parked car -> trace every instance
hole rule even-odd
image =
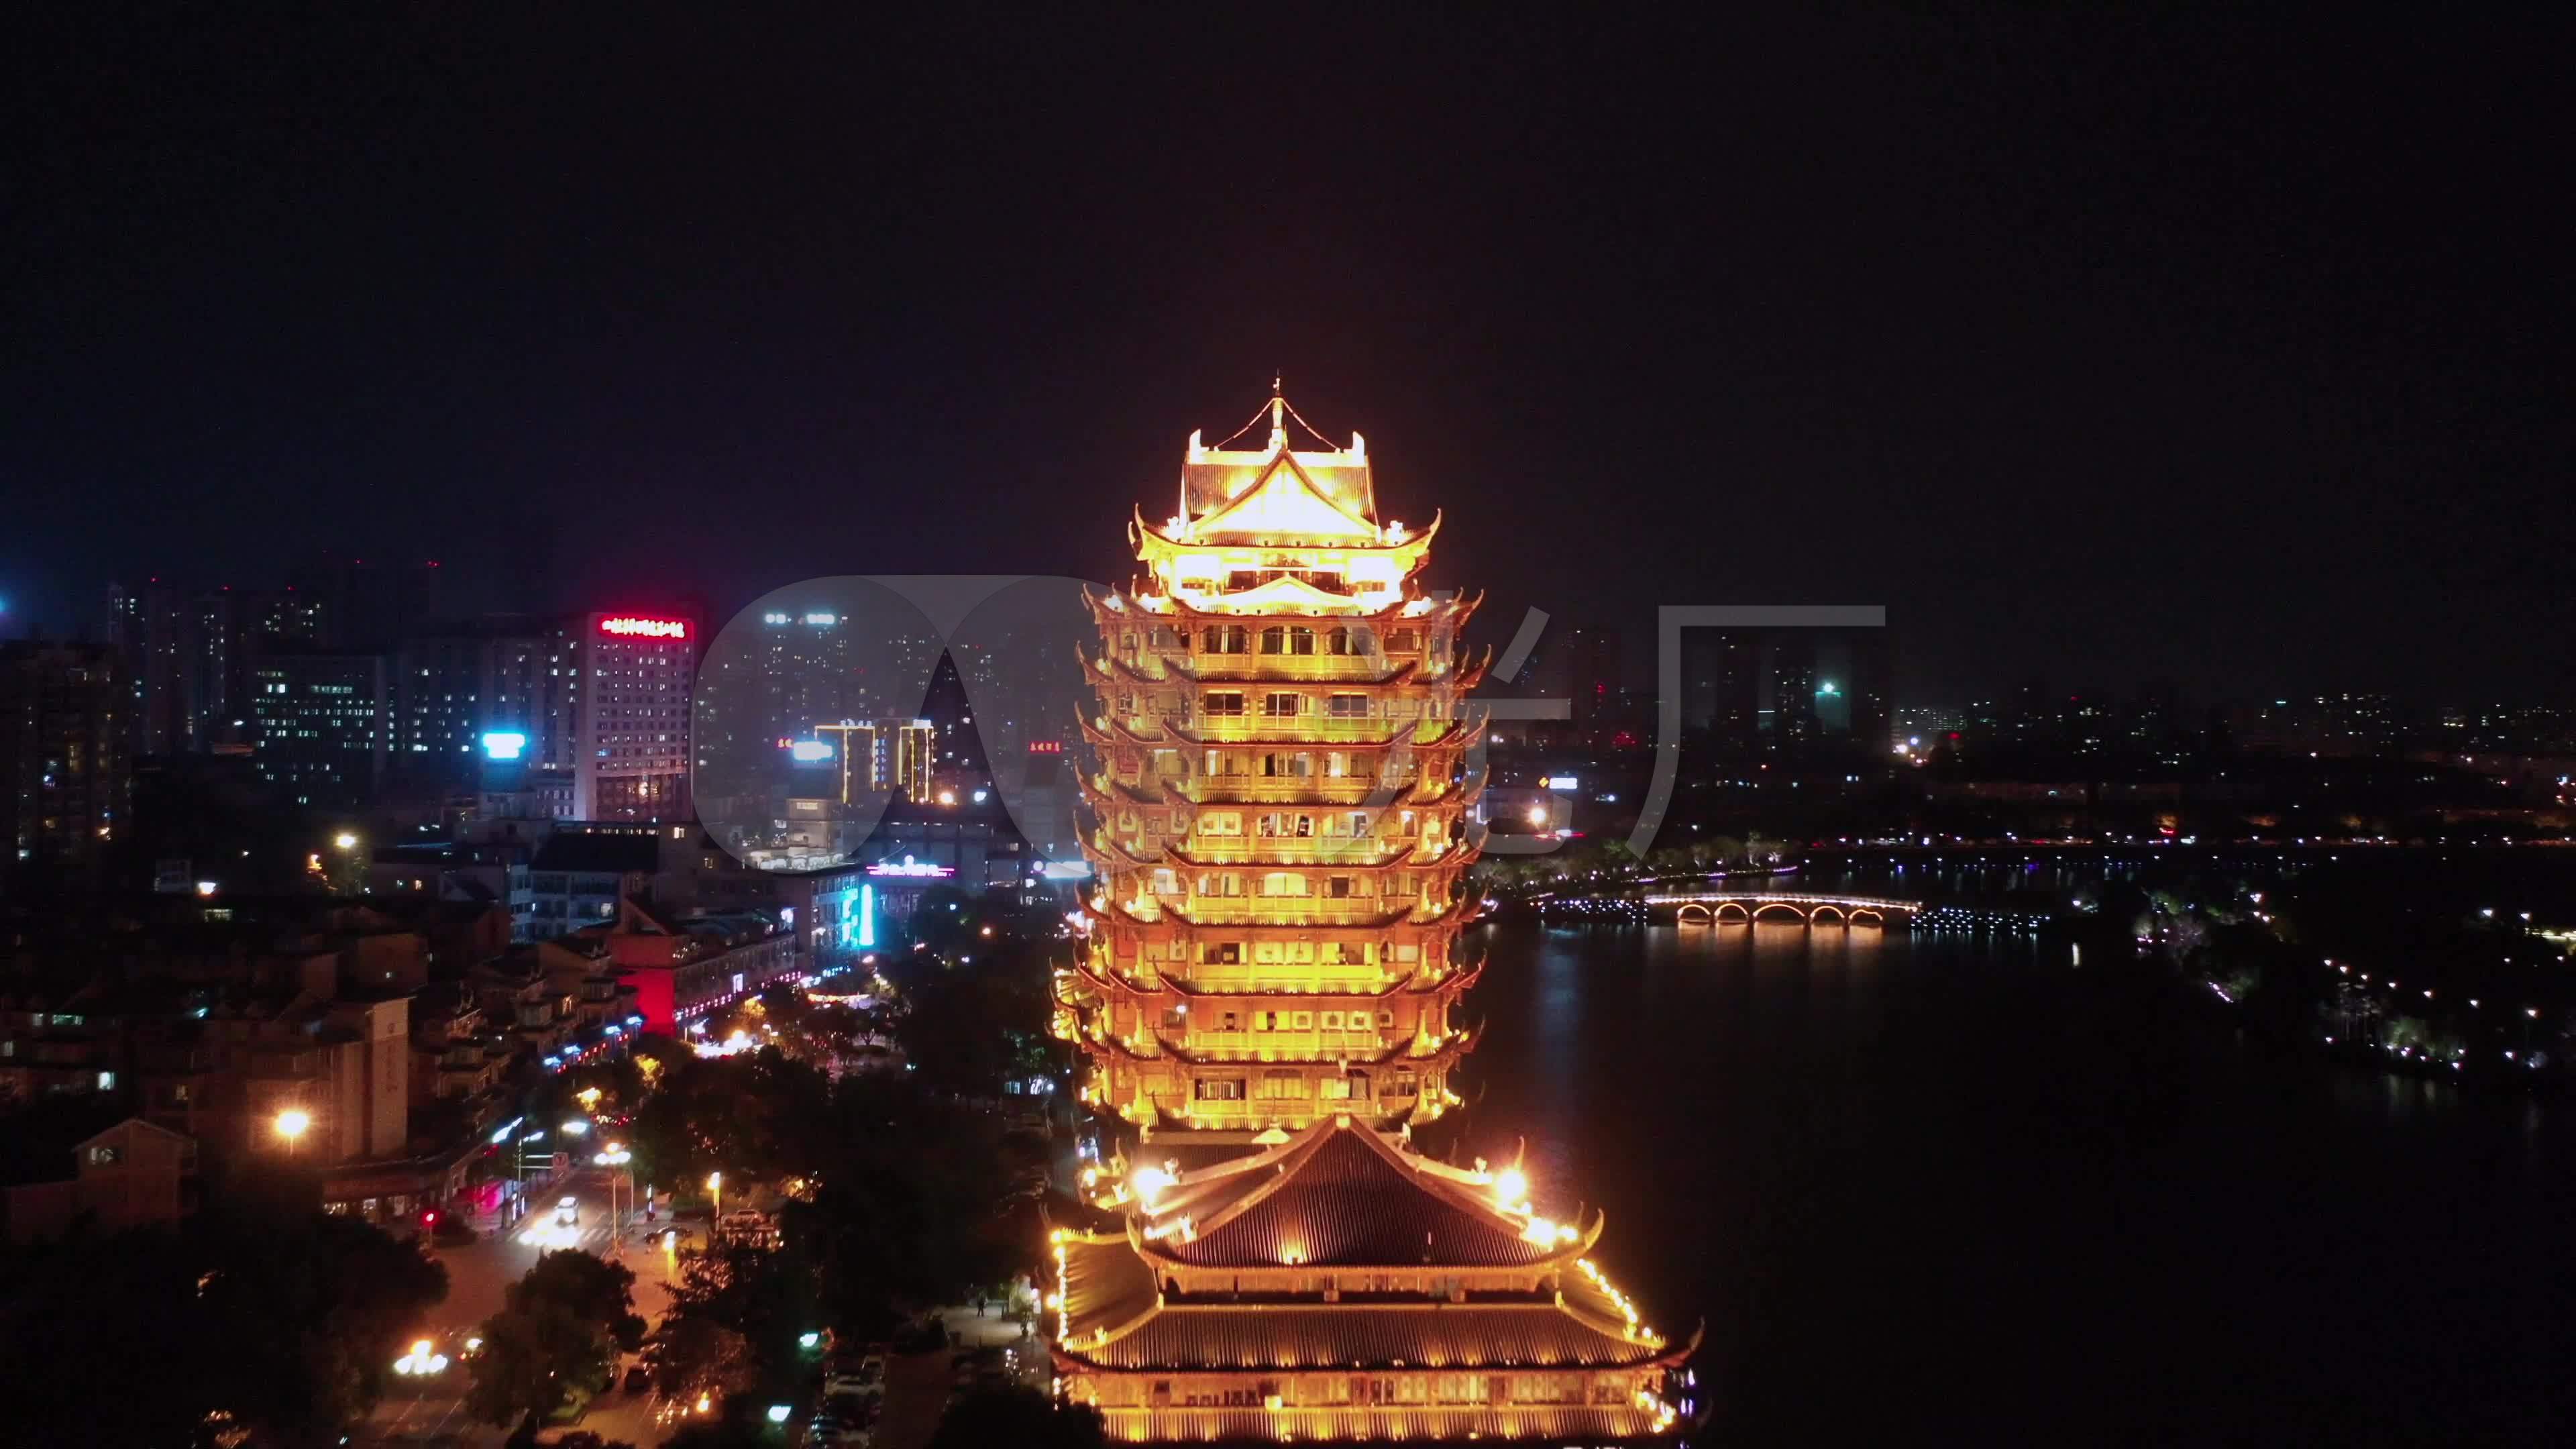
[[[623,1380],[623,1389],[630,1394],[641,1394],[650,1390],[652,1383],[651,1373],[646,1369],[639,1366],[628,1369]]]

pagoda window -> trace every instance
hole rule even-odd
[[[1210,1101],[1244,1101],[1245,1080],[1240,1077],[1208,1078],[1202,1077],[1193,1082],[1193,1094],[1196,1099]]]
[[[1320,1084],[1322,1088],[1321,1096],[1327,1100],[1344,1100],[1365,1101],[1371,1098],[1369,1076],[1364,1072],[1352,1072],[1344,1075],[1323,1078]]]
[[[1242,832],[1242,814],[1235,811],[1203,812],[1198,818],[1198,833],[1207,836],[1240,836]]]
[[[1174,871],[1168,867],[1156,867],[1152,873],[1152,889],[1156,895],[1170,895],[1178,892],[1179,885]]]
[[[1343,1027],[1344,1013],[1337,1011],[1326,1011],[1321,1014],[1321,1029],[1327,1031],[1340,1031]]]
[[[1242,943],[1233,941],[1201,942],[1199,959],[1202,964],[1241,964],[1243,957]]]
[[[1253,1031],[1264,1032],[1278,1029],[1280,1013],[1274,1010],[1261,1010],[1253,1013]]]
[[[1365,626],[1336,626],[1328,631],[1326,637],[1326,649],[1329,654],[1340,656],[1366,656],[1372,652],[1375,642],[1370,629]]]
[[[1362,693],[1334,693],[1328,697],[1327,712],[1331,718],[1365,718],[1369,713],[1369,696]]]
[[[1353,885],[1352,878],[1348,876],[1334,876],[1329,878],[1327,895],[1334,899],[1348,899],[1353,893]]]
[[[1241,691],[1220,691],[1205,694],[1202,705],[1202,712],[1210,718],[1218,717],[1241,716],[1246,713],[1246,697]]]
[[[1259,1098],[1266,1100],[1302,1100],[1308,1096],[1305,1079],[1301,1074],[1291,1071],[1268,1071],[1263,1073],[1259,1085]]]
[[[1207,752],[1207,774],[1212,777],[1234,777],[1246,774],[1246,757],[1242,752],[1211,750]]]
[[[1267,716],[1278,717],[1296,716],[1302,713],[1304,708],[1304,695],[1292,692],[1271,692],[1265,696],[1263,713]]]
[[[1332,751],[1325,754],[1326,768],[1325,773],[1328,778],[1347,778],[1350,774],[1350,757],[1346,751]]]
[[[1308,878],[1303,873],[1281,871],[1264,873],[1261,883],[1261,895],[1273,897],[1305,897],[1308,893]]]
[[[1209,625],[1200,632],[1201,653],[1243,655],[1249,652],[1248,627],[1240,625]]]
[[[1313,1030],[1313,1013],[1309,1011],[1298,1011],[1293,1014],[1293,1030]]]
[[[1268,752],[1261,756],[1263,776],[1274,778],[1310,778],[1313,773],[1313,758],[1310,752]]]
[[[1242,893],[1242,880],[1240,876],[1230,872],[1211,872],[1200,875],[1197,892],[1204,897],[1239,897]]]
[[[1377,1026],[1381,1029],[1391,1029],[1394,1024],[1394,1014],[1391,1009],[1381,1008],[1376,1015]]]
[[[1240,1030],[1240,1022],[1239,1013],[1232,1011],[1221,1012],[1220,1030],[1231,1033]]]
[[[1150,645],[1158,649],[1178,648],[1180,641],[1178,635],[1167,625],[1156,625],[1151,628],[1148,637]]]
[[[1121,635],[1121,648],[1131,657],[1135,655],[1139,646],[1139,636],[1131,631]]]
[[[1411,1073],[1401,1073],[1393,1078],[1386,1091],[1385,1095],[1390,1098],[1412,1098],[1418,1094],[1418,1083]]]
[[[1419,646],[1417,631],[1406,628],[1393,630],[1388,634],[1386,646],[1390,652],[1409,653],[1415,652]]]

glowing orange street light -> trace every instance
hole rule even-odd
[[[296,1108],[291,1108],[279,1111],[273,1122],[273,1131],[287,1143],[290,1156],[294,1153],[301,1138],[313,1124],[309,1112]]]

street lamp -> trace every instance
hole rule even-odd
[[[300,1140],[313,1123],[309,1113],[301,1109],[289,1108],[279,1112],[272,1123],[276,1134],[286,1142],[289,1155],[293,1155]]]
[[[594,1155],[594,1164],[617,1170],[610,1175],[611,1199],[611,1237],[612,1251],[622,1254],[623,1248],[622,1230],[627,1217],[632,1215],[635,1206],[636,1188],[631,1168],[626,1167],[633,1154],[620,1142],[610,1141],[604,1149]],[[618,1206],[618,1191],[622,1181],[625,1190],[626,1210],[621,1216]]]
[[[721,1198],[722,1172],[710,1172],[706,1181],[713,1198],[713,1204],[716,1215],[721,1218]]]
[[[343,831],[337,834],[334,839],[333,843],[336,848],[342,851],[348,851],[354,849],[358,843],[358,837],[353,833]]]

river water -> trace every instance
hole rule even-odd
[[[2571,1314],[2576,1314],[2576,1122],[2566,1107],[2274,1057],[2236,1038],[2223,1011],[2136,964],[2075,964],[2064,941],[1795,927],[1547,926],[1521,916],[1486,926],[1490,965],[1462,1015],[1489,1023],[1467,1078],[1462,1150],[1506,1158],[1524,1137],[1538,1204],[1562,1218],[1580,1201],[1609,1212],[1600,1261],[1669,1334],[1706,1322],[1701,1378],[1716,1402],[1710,1442],[2295,1440],[2569,1443]]]

